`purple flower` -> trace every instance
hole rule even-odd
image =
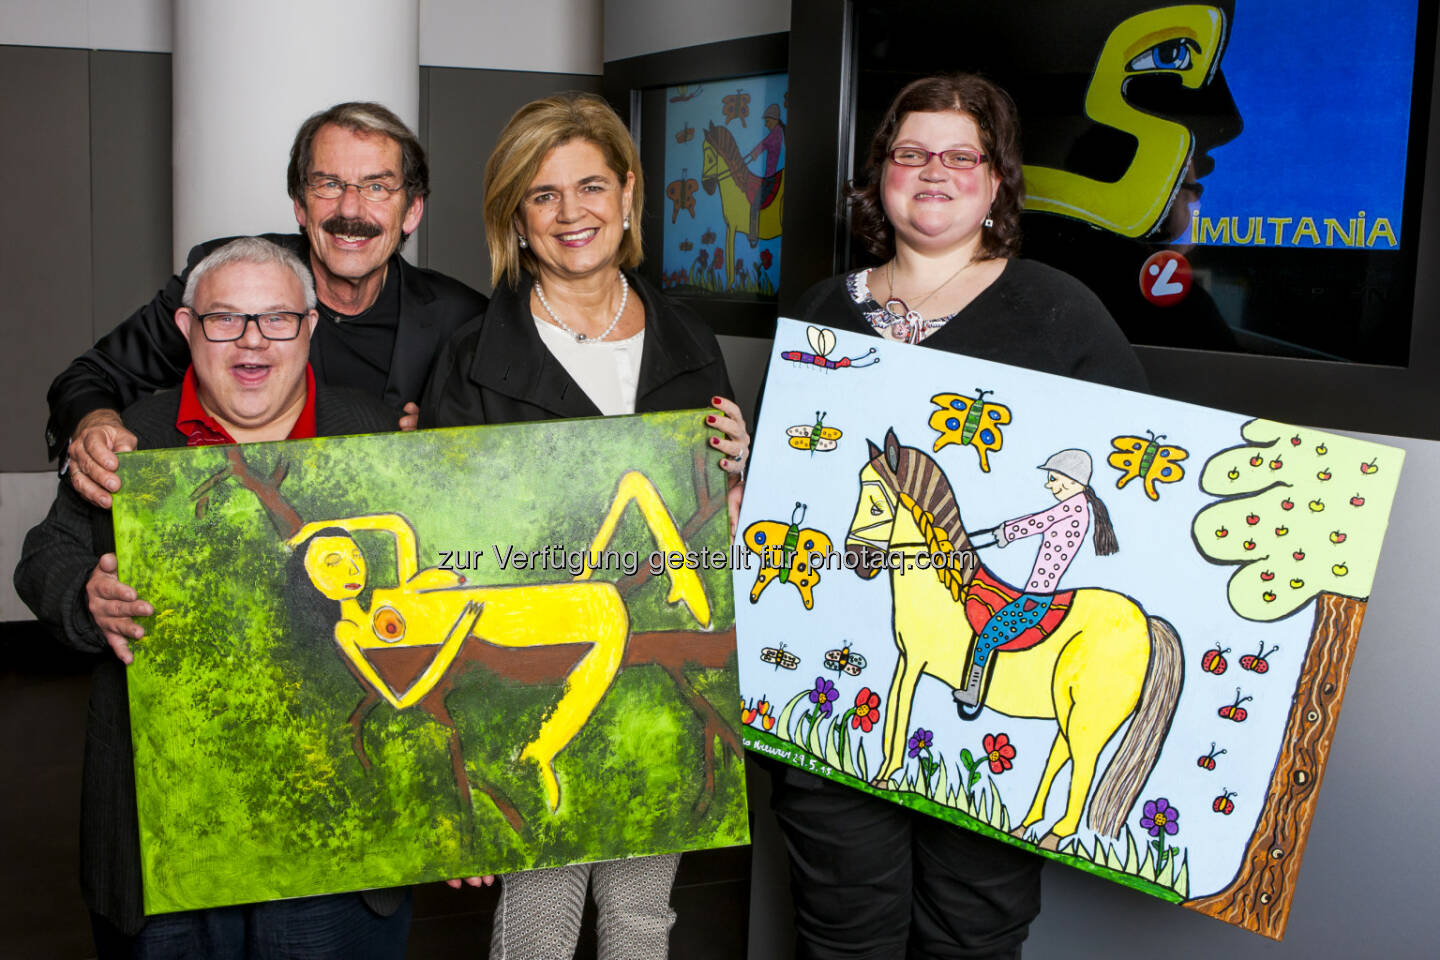
[[[920,753],[930,748],[933,743],[933,732],[922,728],[917,728],[908,740],[908,755],[912,758],[918,757]]]
[[[1166,798],[1145,801],[1144,814],[1140,820],[1140,826],[1152,836],[1158,838],[1163,833],[1174,836],[1178,831],[1178,818],[1181,812],[1169,804]]]
[[[810,701],[817,705],[819,713],[827,717],[831,715],[837,694],[837,688],[829,679],[817,676],[814,689],[809,692],[808,696]]]

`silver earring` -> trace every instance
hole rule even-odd
[[[521,234],[518,238],[518,243],[520,248],[524,249],[528,248],[528,242],[526,238]]]
[[[627,231],[630,229],[631,223],[629,216],[627,215],[623,220],[622,225],[622,229]]]
[[[983,227],[988,229],[989,228],[993,228],[994,224],[993,219],[988,215],[983,221]]]

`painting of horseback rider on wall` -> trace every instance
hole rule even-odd
[[[1390,446],[927,349],[781,319],[777,330],[738,534],[758,567],[734,578],[745,743],[750,750],[1278,940],[1282,934],[1402,465],[1403,452]]]
[[[115,516],[119,563],[156,608],[128,674],[146,911],[157,913],[748,842],[731,595],[723,561],[729,525],[725,498],[698,415],[681,412],[125,454]]]
[[[724,79],[670,87],[665,92],[664,206],[661,269],[662,286],[668,291],[684,295],[773,301],[779,286],[781,235],[787,156],[785,133],[788,116],[788,74],[781,73]]]

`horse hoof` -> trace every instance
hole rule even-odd
[[[890,780],[887,778],[878,777],[878,776],[870,781],[870,785],[875,788],[884,790],[888,790],[892,789]]]
[[[1045,835],[1038,845],[1039,849],[1057,853],[1063,838],[1059,837],[1052,832]]]
[[[1020,825],[1010,831],[1010,835],[1018,839],[1025,840],[1028,833],[1028,827],[1024,825]]]

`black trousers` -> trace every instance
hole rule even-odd
[[[796,960],[973,960],[1020,957],[1020,946],[1040,908],[1040,873],[1045,860],[1025,851],[780,763],[765,761],[772,778],[771,806],[787,839],[791,865],[791,890],[796,908]]]

